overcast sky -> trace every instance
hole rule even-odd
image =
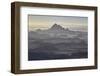
[[[47,29],[51,27],[52,27],[52,25],[56,23],[57,24],[61,25],[62,27],[71,29],[80,30],[87,30],[88,22],[88,18],[86,17],[77,17],[73,16],[75,17],[71,16],[52,16],[48,15],[50,16],[46,15],[29,15],[28,18],[28,22],[29,30],[43,29]]]

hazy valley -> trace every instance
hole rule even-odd
[[[61,25],[55,24],[53,25],[52,26],[52,27],[46,30],[37,29],[36,31],[29,31],[28,34],[28,59],[31,60],[43,60],[58,59],[70,59],[83,58],[87,58],[88,56],[88,50],[87,37],[87,35],[88,37],[87,32],[81,31],[77,31],[71,30],[68,28],[63,28]]]

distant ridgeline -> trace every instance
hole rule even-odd
[[[29,31],[29,38],[42,38],[40,39],[44,38],[42,39],[47,38],[52,38],[50,37],[56,38],[54,37],[59,38],[79,38],[87,40],[87,32],[79,31],[71,30],[68,28],[63,28],[62,26],[55,23],[51,28],[44,30],[38,29],[34,31]]]
[[[50,29],[53,30],[68,30],[66,31],[70,30],[68,28],[66,29],[59,25],[55,23]]]
[[[55,23],[50,29],[47,30],[56,30],[61,31],[59,30],[67,31],[65,30],[69,31],[69,28],[66,28],[66,29],[62,27],[62,26]],[[41,29],[37,29],[36,31],[41,31]]]

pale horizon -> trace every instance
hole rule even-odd
[[[28,22],[29,32],[31,30],[35,30],[40,29],[44,30],[52,27],[52,25],[56,23],[56,24],[60,25],[64,28],[68,28],[74,30],[72,29],[77,30],[83,30],[87,31],[88,25],[88,18],[86,17],[81,17],[67,16],[57,16],[43,15],[29,15],[28,18]]]

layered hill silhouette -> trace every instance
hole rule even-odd
[[[46,29],[48,30],[44,30],[38,29],[35,31],[29,31],[29,37],[32,38],[42,38],[40,39],[45,38],[57,38],[55,37],[60,38],[78,38],[76,37],[81,38],[85,38],[86,40],[87,36],[87,32],[77,31],[70,30],[69,28],[63,28],[61,25],[55,24],[53,25],[51,26],[53,27]]]
[[[75,31],[71,30],[68,28],[63,28],[62,26],[55,23],[55,24],[52,25],[52,27],[45,30],[38,29],[34,31],[29,31],[28,36],[28,59],[31,60],[42,60],[57,59],[67,59],[82,58],[86,58],[88,57],[87,54],[88,56],[87,48],[88,50],[87,45],[88,45],[87,42],[87,32],[79,31]]]
[[[54,31],[69,31],[68,27],[67,29],[66,29],[62,27],[62,26],[55,23],[56,24],[52,25],[52,27],[46,30],[49,31],[51,30],[52,31],[56,30]],[[37,30],[35,31],[44,31],[39,29]]]

